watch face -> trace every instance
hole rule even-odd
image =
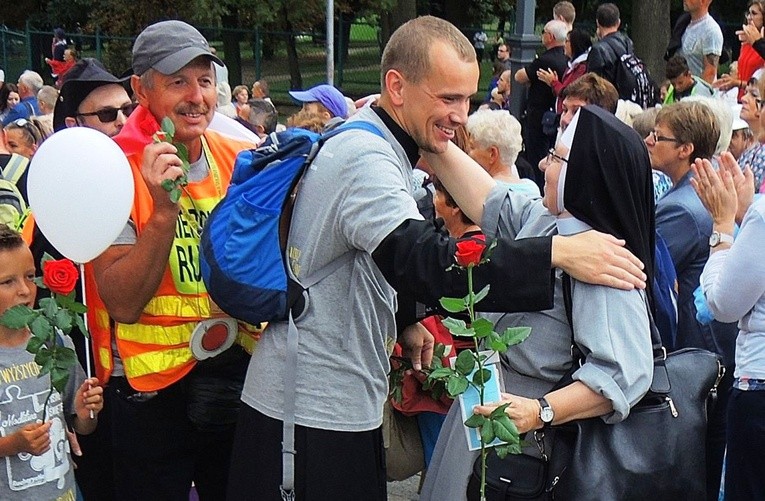
[[[713,232],[710,236],[709,240],[709,244],[712,248],[720,243],[720,234],[717,232]]]
[[[554,413],[551,407],[544,407],[541,409],[540,416],[541,420],[545,423],[551,423],[554,417]]]

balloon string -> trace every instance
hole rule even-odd
[[[83,322],[85,326],[85,332],[83,332],[86,367],[86,373],[89,380],[92,376],[91,359],[91,348],[87,312],[83,316]],[[86,298],[85,277],[85,269],[83,263],[79,263],[82,293],[82,299],[83,305],[87,306]],[[94,420],[95,416],[94,411],[91,409],[89,413],[90,418]],[[89,384],[89,389],[93,388]]]

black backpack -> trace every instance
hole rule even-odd
[[[658,87],[650,75],[644,62],[633,53],[628,52],[624,48],[615,46],[612,42],[611,37],[607,37],[602,40],[609,46],[616,56],[613,83],[619,93],[620,99],[627,100],[637,103],[644,109],[655,106],[658,102],[659,91]]]

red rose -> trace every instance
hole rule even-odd
[[[60,260],[47,260],[42,264],[43,276],[43,282],[51,292],[64,295],[67,295],[74,290],[78,277],[78,271],[74,264],[68,259]]]
[[[463,240],[456,242],[457,250],[455,254],[455,258],[458,265],[465,267],[474,266],[479,264],[486,246],[484,242],[472,238]]]

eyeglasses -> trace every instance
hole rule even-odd
[[[545,160],[546,163],[550,163],[554,160],[556,160],[560,162],[564,162],[568,163],[568,159],[565,158],[555,153],[554,148],[550,148],[546,157]]]
[[[654,143],[663,142],[673,142],[679,144],[682,142],[676,138],[675,138],[664,136],[659,135],[655,130],[652,130],[649,135],[652,139]]]
[[[24,129],[31,134],[34,143],[37,144],[41,142],[42,136],[42,132],[39,127],[35,122],[22,118],[13,121],[10,125],[20,128]]]
[[[137,106],[137,103],[129,103],[118,108],[108,107],[93,112],[83,113],[78,113],[77,116],[97,116],[101,123],[107,123],[116,121],[120,111],[127,117],[134,111]]]

